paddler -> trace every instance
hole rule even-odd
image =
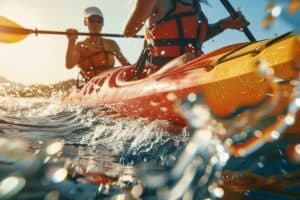
[[[223,19],[213,24],[208,24],[207,18],[202,11],[200,5],[200,0],[135,0],[135,6],[125,27],[124,34],[126,36],[134,36],[146,23],[146,37],[144,53],[141,55],[139,63],[145,64],[148,69],[154,70],[158,69],[162,66],[171,61],[171,65],[180,65],[194,58],[203,54],[202,49],[202,43],[227,29],[240,29],[247,26],[248,23],[241,14],[236,18],[234,19],[230,17]],[[140,63],[141,59],[145,59],[146,61]]]
[[[105,70],[113,68],[115,64],[115,59],[116,57],[122,66],[131,65],[123,55],[119,47],[115,41],[108,39],[102,37],[98,35],[91,35],[84,40],[76,43],[78,37],[77,35],[78,31],[75,29],[67,29],[68,45],[66,55],[66,67],[69,69],[73,68],[76,64],[81,69],[80,73],[85,80],[86,81],[97,75]],[[100,33],[102,29],[104,24],[104,20],[103,15],[99,8],[95,7],[89,7],[85,9],[84,25],[87,26],[90,33]]]

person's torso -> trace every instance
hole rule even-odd
[[[111,68],[114,66],[115,62],[113,50],[108,40],[99,37],[95,39],[88,38],[78,44],[80,53],[79,66],[82,70],[102,70],[106,69]]]
[[[151,49],[151,54],[158,60],[159,56],[161,61],[157,62],[157,64],[163,64],[174,58],[179,56],[186,52],[193,52],[198,54],[201,49],[201,45],[204,40],[206,36],[207,30],[207,21],[204,15],[202,16],[199,15],[199,10],[196,10],[192,5],[184,3],[174,0],[162,0],[158,2],[153,15],[149,19],[149,23],[153,23],[152,24],[146,35],[148,45],[155,47]],[[165,5],[164,9],[159,7]]]

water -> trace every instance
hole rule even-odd
[[[168,132],[163,129],[167,122],[161,121],[148,122],[146,119],[114,118],[113,114],[109,108],[103,106],[91,108],[85,108],[78,106],[70,106],[62,104],[58,99],[52,98],[31,98],[1,97],[0,100],[0,132],[1,136],[5,141],[1,144],[7,144],[3,148],[10,147],[7,143],[11,142],[11,148],[14,148],[15,144],[22,143],[23,148],[21,152],[27,151],[23,158],[18,152],[11,156],[11,152],[6,152],[7,156],[3,151],[3,156],[0,155],[1,163],[21,163],[25,160],[40,157],[50,163],[63,162],[62,167],[73,170],[78,174],[82,174],[84,180],[87,176],[86,173],[93,174],[93,176],[106,176],[112,179],[117,180],[123,177],[130,177],[131,181],[136,180],[136,166],[140,163],[148,162],[163,169],[168,168],[174,164],[177,155],[183,145],[187,140],[185,132],[176,134],[174,137],[169,137]],[[54,145],[54,148],[59,150],[55,153],[44,155],[48,145],[52,145],[57,143],[62,145]],[[33,177],[38,175],[32,174]]]
[[[110,108],[105,106],[91,107],[72,106],[63,104],[55,97],[49,98],[33,97],[27,98],[6,96],[0,97],[0,132],[1,136],[0,145],[2,150],[0,154],[0,174],[1,178],[0,191],[1,198],[9,198],[15,196],[25,199],[41,198],[56,199],[85,199],[138,198],[142,195],[144,199],[176,199],[180,198],[189,199],[219,198],[262,199],[294,199],[299,197],[299,186],[298,179],[299,175],[300,147],[300,139],[297,135],[287,136],[278,140],[288,125],[293,123],[295,114],[299,107],[299,86],[297,81],[287,82],[288,87],[294,87],[296,92],[291,95],[289,107],[283,113],[283,119],[278,122],[271,117],[267,117],[267,113],[278,104],[277,97],[280,83],[276,82],[273,74],[262,61],[257,68],[270,83],[275,91],[270,100],[264,106],[263,112],[259,109],[253,109],[245,114],[233,116],[229,119],[219,119],[211,114],[210,108],[206,106],[205,99],[201,94],[190,94],[187,99],[182,102],[182,112],[189,120],[190,126],[177,133],[170,133],[164,127],[169,126],[168,122],[162,121],[156,121],[150,122],[144,119],[117,118],[115,114]],[[270,134],[264,132],[264,128],[271,124],[275,125]],[[256,136],[258,143],[254,145],[247,143]]]
[[[266,8],[267,12],[269,12],[269,16],[264,19],[263,23],[265,26],[269,26],[273,23],[275,19],[280,18],[278,19],[283,20],[292,26],[294,32],[299,34],[300,28],[299,19],[300,21],[299,3],[297,0],[283,1],[284,0],[274,1],[270,1],[268,0],[269,4],[269,8]]]
[[[95,147],[99,147],[98,152],[110,152],[114,155],[125,155],[119,159],[124,160],[128,153],[130,155],[146,153],[158,145],[163,145],[171,140],[163,129],[165,122],[161,121],[148,122],[144,119],[120,119],[110,117],[110,112],[109,108],[105,107],[83,108],[79,106],[69,106],[62,104],[57,100],[29,98],[15,98],[7,97],[1,99],[1,132],[3,136],[7,136],[12,135],[22,137],[36,145],[40,145],[55,139],[62,140],[65,145],[83,148],[88,146]],[[178,135],[174,142],[179,142],[179,139]]]

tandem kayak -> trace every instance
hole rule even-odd
[[[257,66],[259,62],[263,61],[274,70],[275,76],[282,82],[297,79],[298,75],[297,65],[299,64],[300,52],[300,37],[287,32],[287,34],[271,39],[256,42],[242,43],[232,45],[221,48],[177,67],[164,67],[152,74],[142,79],[134,80],[131,78],[134,70],[134,66],[125,66],[106,71],[91,79],[83,88],[71,91],[62,101],[69,104],[79,104],[85,106],[107,105],[120,115],[132,117],[142,117],[151,120],[166,120],[179,125],[186,125],[186,119],[178,112],[174,103],[185,98],[190,94],[195,93],[200,93],[204,95],[206,102],[214,116],[224,119],[237,115],[241,110],[254,107],[266,101],[273,89],[269,82],[260,73]],[[282,101],[288,103],[288,97],[284,97]]]

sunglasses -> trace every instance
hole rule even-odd
[[[91,16],[87,18],[86,18],[85,22],[88,23],[92,24],[93,23],[103,24],[104,20],[103,17],[97,15],[93,15]]]

